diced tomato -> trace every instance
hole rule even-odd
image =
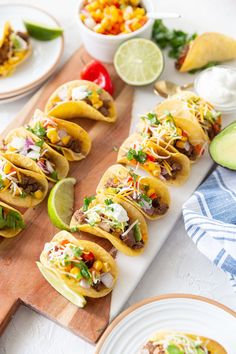
[[[132,182],[133,180],[133,178],[131,177],[129,177],[127,182]]]
[[[157,194],[155,193],[154,193],[150,195],[151,200],[152,199],[156,199],[157,198]]]
[[[203,155],[205,151],[206,150],[202,148],[202,145],[198,144],[199,145],[195,145],[194,149],[195,147],[195,150],[196,154],[197,152],[197,155]]]
[[[155,157],[151,156],[153,155],[148,155],[147,153],[147,160],[150,161],[155,162]]]
[[[92,252],[85,252],[87,253],[83,253],[82,257],[84,261],[93,261],[95,258]]]
[[[64,239],[61,243],[62,246],[64,246],[69,243],[69,241],[65,239],[65,241]]]
[[[182,131],[182,136],[187,137],[188,137],[188,134],[184,131]]]

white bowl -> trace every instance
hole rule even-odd
[[[126,34],[112,35],[105,35],[94,32],[84,25],[79,16],[82,5],[83,7],[84,0],[79,0],[77,11],[77,15],[80,32],[83,43],[88,53],[94,58],[107,63],[113,62],[113,59],[116,51],[120,44],[127,40],[132,38],[139,37],[150,39],[152,30],[153,23],[154,21],[150,19],[146,22],[146,24],[136,31],[131,33]],[[143,6],[147,12],[153,12],[154,8],[152,0],[142,0],[141,2]]]

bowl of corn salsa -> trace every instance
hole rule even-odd
[[[149,12],[154,11],[152,0],[80,0],[78,7],[78,21],[83,42],[88,53],[97,59],[106,62],[112,62],[116,51],[120,44],[125,41],[134,37],[150,38],[153,22],[154,21],[147,18],[146,13]]]

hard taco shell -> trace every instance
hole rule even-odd
[[[82,247],[87,251],[91,251],[97,259],[101,260],[103,263],[106,262],[110,264],[111,270],[110,271],[114,278],[114,286],[118,276],[118,269],[115,261],[111,255],[103,248],[97,244],[89,241],[76,239],[76,238],[66,231],[61,231],[55,235],[51,241],[54,242],[60,242],[64,240],[68,240],[77,246]],[[100,291],[96,291],[96,290],[92,288],[86,289],[71,281],[65,276],[59,273],[56,269],[51,267],[51,271],[53,271],[61,282],[67,285],[70,290],[81,295],[86,296],[93,298],[99,298],[105,296],[112,291],[112,288],[106,288]],[[40,256],[40,260],[41,264],[49,269],[46,254],[43,250]]]
[[[21,228],[13,229],[8,228],[6,229],[0,229],[0,236],[4,237],[5,238],[11,238],[19,234],[22,230]],[[0,201],[0,207],[2,207],[4,209],[11,210],[16,212],[23,218],[22,214],[17,210],[13,208],[7,204],[4,203]]]

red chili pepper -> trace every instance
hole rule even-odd
[[[93,59],[90,63],[85,66],[81,72],[80,77],[81,75],[81,79],[90,81],[95,83],[112,95],[113,93],[113,86],[112,81],[110,75],[107,70],[103,65],[103,64],[98,61],[94,60]]]
[[[82,257],[84,261],[93,261],[94,260],[94,256],[92,252],[87,252],[89,253],[83,253]]]

